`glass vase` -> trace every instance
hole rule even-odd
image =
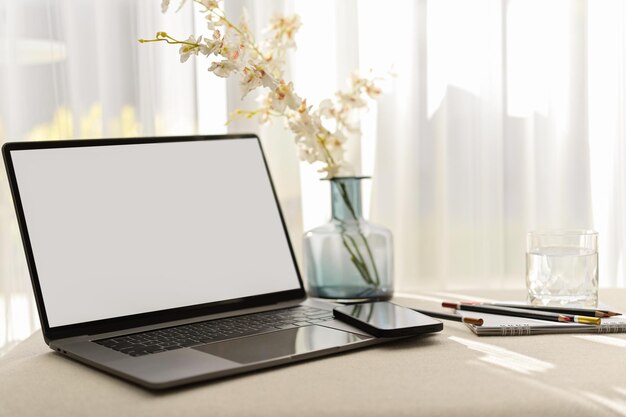
[[[389,300],[393,292],[393,250],[392,235],[389,229],[366,221],[362,216],[361,203],[361,180],[368,177],[335,177],[330,180],[332,208],[332,218],[328,223],[306,232],[304,236],[304,262],[308,283],[309,294],[313,297],[332,299],[336,301],[351,302]]]

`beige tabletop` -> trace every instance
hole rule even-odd
[[[0,359],[0,416],[107,416],[341,416],[562,416],[626,416],[626,334],[598,335],[553,335],[506,337],[477,337],[464,324],[446,321],[444,331],[435,335],[405,340],[293,365],[159,393],[153,393],[58,355],[47,348],[39,331]],[[434,292],[398,297],[396,302],[410,306],[434,309],[437,300],[476,298],[510,300],[523,298],[523,291]],[[626,310],[626,290],[601,290],[600,300],[616,310]]]

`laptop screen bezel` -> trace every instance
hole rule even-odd
[[[27,142],[11,142],[3,144],[2,151],[10,188],[12,195],[25,254],[43,333],[46,342],[57,339],[117,331],[167,322],[273,304],[304,299],[306,295],[294,251],[265,156],[258,136],[254,134],[227,134],[225,135],[181,136],[141,138],[99,139]],[[245,297],[144,313],[54,327],[49,326],[46,309],[29,235],[12,159],[11,152],[24,150],[100,146],[148,144],[174,142],[228,140],[243,139],[255,140],[259,146],[290,253],[299,285],[297,289]]]

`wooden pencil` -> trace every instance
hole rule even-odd
[[[557,313],[516,308],[492,306],[472,303],[443,302],[442,307],[451,308],[461,310],[481,312],[491,314],[512,316],[568,323],[578,323],[598,325],[601,324],[601,318],[585,316],[562,314]]]
[[[474,325],[478,326],[482,326],[484,322],[482,318],[466,317],[456,314],[450,314],[439,312],[427,311],[429,310],[415,309],[413,308],[414,311],[424,314],[431,317],[438,318],[446,320],[456,321]]]

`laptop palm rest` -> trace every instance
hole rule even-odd
[[[313,325],[304,327],[236,339],[228,341],[200,346],[193,349],[243,364],[264,361],[277,358],[305,354],[309,352],[337,347],[367,339],[368,337],[320,326]]]

